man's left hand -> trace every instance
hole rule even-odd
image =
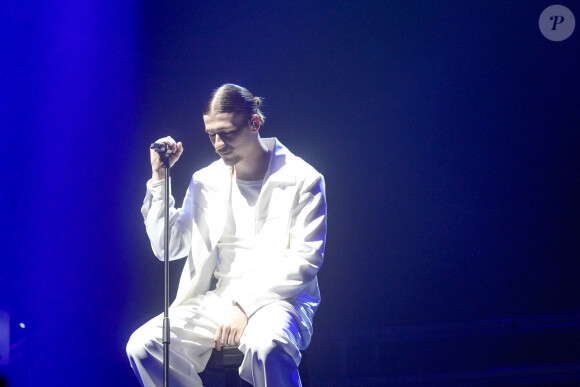
[[[215,347],[219,352],[223,346],[235,346],[239,345],[241,337],[248,321],[248,317],[239,305],[235,303],[232,307],[229,318],[226,322],[219,325],[213,340],[215,344]]]

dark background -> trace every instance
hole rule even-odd
[[[150,173],[148,144],[168,134],[184,143],[185,153],[173,171],[173,190],[180,203],[192,172],[217,158],[204,132],[201,113],[211,90],[226,82],[239,83],[265,99],[266,122],[261,136],[275,136],[325,175],[327,185],[328,235],[325,265],[319,276],[323,302],[315,320],[315,334],[309,355],[314,381],[338,385],[336,378],[365,386],[401,382],[403,375],[443,374],[460,370],[525,367],[529,374],[547,364],[580,364],[580,357],[562,343],[578,348],[578,330],[560,332],[558,327],[579,326],[580,218],[580,31],[561,43],[549,41],[540,32],[537,20],[549,1],[263,1],[247,2],[143,1],[9,1],[1,7],[0,118],[2,150],[0,308],[10,314],[11,365],[0,370],[13,385],[137,385],[123,350],[132,330],[163,310],[163,266],[151,253],[139,210]],[[511,347],[481,349],[483,341],[512,342],[499,338],[505,327],[519,328],[527,320],[531,327],[542,326],[536,337],[509,330],[521,339]],[[183,262],[172,263],[173,294]],[[573,11],[579,21],[580,9],[575,1],[559,1]],[[433,362],[447,359],[432,370],[416,360]],[[337,351],[351,358],[347,363],[328,355]],[[443,337],[465,337],[459,347]],[[372,357],[377,366],[360,374]],[[377,348],[379,337],[389,338]]]

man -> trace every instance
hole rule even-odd
[[[322,264],[326,232],[326,209],[324,177],[301,159],[295,156],[275,138],[260,138],[259,131],[265,119],[260,109],[261,99],[252,95],[246,88],[226,83],[212,93],[203,116],[206,132],[220,159],[193,174],[181,209],[174,209],[174,199],[170,198],[170,259],[187,257],[175,301],[169,311],[171,325],[170,364],[170,383],[174,386],[202,386],[198,373],[204,370],[213,348],[235,345],[245,354],[239,376],[256,386],[300,386],[297,368],[301,358],[300,351],[309,345],[312,333],[312,320],[320,301],[317,274]],[[162,385],[163,371],[162,316],[157,316],[134,332],[127,345],[127,352],[132,366],[141,384],[147,386]],[[148,184],[142,212],[153,250],[159,259],[163,259],[164,204],[163,199],[164,169],[158,153],[151,151],[152,176]],[[174,165],[183,152],[183,144],[168,137],[158,140],[171,146],[170,165]],[[209,288],[217,280],[215,288]]]

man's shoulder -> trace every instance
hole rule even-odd
[[[283,164],[287,171],[291,171],[297,175],[308,176],[315,176],[322,175],[314,167],[299,156],[295,154],[288,148],[281,143],[278,139],[274,139],[276,142],[276,150],[278,154],[282,156],[284,161]]]
[[[295,155],[289,159],[288,167],[292,168],[297,176],[300,176],[304,178],[315,178],[323,175],[319,171],[310,164],[300,157]]]
[[[220,159],[219,159],[204,167],[196,171],[195,171],[192,177],[194,181],[200,182],[202,183],[206,182],[210,182],[228,173],[229,167],[224,164]]]
[[[291,171],[299,180],[308,180],[313,179],[322,178],[322,174],[313,166],[307,162],[302,158],[288,151],[289,155],[286,161],[286,165],[287,169]]]

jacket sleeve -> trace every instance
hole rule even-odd
[[[314,178],[304,181],[293,206],[291,212],[288,237],[288,241],[284,249],[272,249],[256,260],[256,265],[249,274],[247,291],[234,298],[234,302],[238,303],[249,317],[265,305],[278,300],[297,301],[302,303],[311,301],[318,305],[319,297],[316,276],[322,265],[326,236],[326,212],[325,183],[322,175],[318,174]]]
[[[147,182],[147,192],[141,210],[145,222],[146,230],[151,243],[152,249],[158,259],[164,260],[164,220],[165,216],[164,195],[164,188],[165,180],[152,182],[151,180]],[[192,218],[191,209],[192,197],[189,187],[181,209],[174,209],[175,201],[172,195],[170,195],[169,210],[169,227],[170,231],[169,258],[171,260],[186,257],[189,251],[191,242],[192,226]]]

